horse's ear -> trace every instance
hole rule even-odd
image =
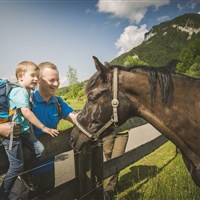
[[[101,74],[105,74],[108,70],[107,66],[105,66],[99,61],[97,57],[93,56],[94,61],[96,68]]]

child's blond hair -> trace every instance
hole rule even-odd
[[[16,68],[15,74],[17,79],[18,79],[18,75],[21,73],[23,73],[29,70],[30,69],[36,71],[38,71],[38,75],[39,73],[39,69],[38,65],[33,62],[29,61],[23,61],[19,63]]]

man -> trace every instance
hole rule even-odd
[[[129,130],[126,130],[115,133],[116,132],[114,132],[107,136],[103,138],[103,150],[105,157],[107,161],[119,156],[123,155],[125,152],[126,147],[128,140],[129,134]],[[109,177],[109,180],[104,189],[105,199],[108,200],[112,200],[117,192],[118,180],[119,171]]]
[[[131,118],[125,122],[125,123],[118,127],[114,129],[114,130],[111,134],[106,137],[104,137],[102,141],[103,143],[103,150],[106,160],[109,160],[124,154],[125,152],[128,141],[129,134],[129,130],[138,126],[146,124],[146,121],[140,118],[136,117],[132,118]],[[110,200],[115,199],[115,194],[117,193],[118,179],[119,171],[118,171],[110,177],[107,183],[104,188],[104,192],[105,200]]]
[[[44,62],[39,64],[40,71],[39,84],[39,88],[34,93],[33,98],[34,104],[33,111],[38,118],[46,126],[52,128],[56,128],[58,124],[60,118],[65,119],[73,123],[75,122],[76,113],[74,112],[72,108],[67,105],[61,98],[58,99],[61,105],[61,115],[59,118],[58,114],[57,105],[56,107],[57,101],[55,95],[60,83],[59,80],[59,74],[57,68],[53,63],[48,62]],[[41,194],[49,190],[54,188],[55,184],[54,158],[42,163],[44,166],[35,171],[34,173],[39,174],[39,179],[40,177],[39,183],[38,190],[34,192],[30,192],[29,197],[32,198]],[[43,134],[37,127],[32,127],[34,128],[34,132],[37,136]]]
[[[59,121],[59,118],[57,108],[57,100],[55,95],[60,83],[59,80],[59,73],[56,66],[50,62],[44,62],[39,64],[40,72],[39,81],[39,85],[38,90],[34,91],[33,96],[33,101],[34,105],[32,110],[39,120],[46,126],[50,128],[56,128]],[[38,181],[38,189],[35,191],[30,191],[28,195],[30,200],[37,196],[41,194],[54,188],[55,182],[54,162],[54,158],[51,158],[42,163],[41,162],[41,167],[33,172],[39,180]],[[67,105],[62,99],[58,97],[58,99],[61,105],[61,118],[69,121],[73,123],[75,122],[76,113],[74,112],[72,108]],[[21,190],[19,193],[19,186],[16,186],[13,191],[13,196],[10,196],[12,200],[16,199],[27,200],[27,197],[22,197]],[[36,136],[44,134],[41,130],[33,126],[34,132]],[[0,130],[5,131],[6,130]]]

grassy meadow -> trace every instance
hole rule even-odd
[[[180,153],[176,154],[176,149],[174,144],[169,141],[158,149],[149,155],[132,165],[128,167],[121,171],[120,176],[120,180],[118,189],[118,193],[116,196],[116,200],[200,200],[200,189],[193,182],[190,175],[185,166],[183,162],[182,157]]]
[[[68,105],[78,112],[78,111],[82,109],[85,102],[84,100],[73,99],[69,99],[66,101]],[[58,129],[61,130],[63,130],[68,128],[72,126],[73,125],[69,122],[65,120],[61,120],[58,125]]]

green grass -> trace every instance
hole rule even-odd
[[[75,99],[68,99],[66,102],[67,104],[75,110],[77,110],[77,112],[82,109],[85,103],[85,99],[81,100]],[[60,121],[58,125],[58,130],[62,130],[70,128],[72,125],[73,127],[73,124],[65,120],[60,120]]]
[[[82,109],[85,103],[85,99],[79,99],[81,100],[77,99],[67,99],[66,103],[74,109],[74,110],[78,110],[78,111]]]
[[[142,159],[136,163],[128,167],[121,171],[120,175],[120,179],[118,191],[117,200],[138,200],[142,199],[149,200],[200,200],[200,189],[193,182],[190,175],[185,166],[183,162],[181,154],[176,155],[175,146],[170,142],[168,142],[162,146],[158,149],[149,155]]]
[[[67,121],[62,119],[62,121],[61,119],[57,127],[58,130],[64,130],[69,128],[73,126],[73,124]]]

